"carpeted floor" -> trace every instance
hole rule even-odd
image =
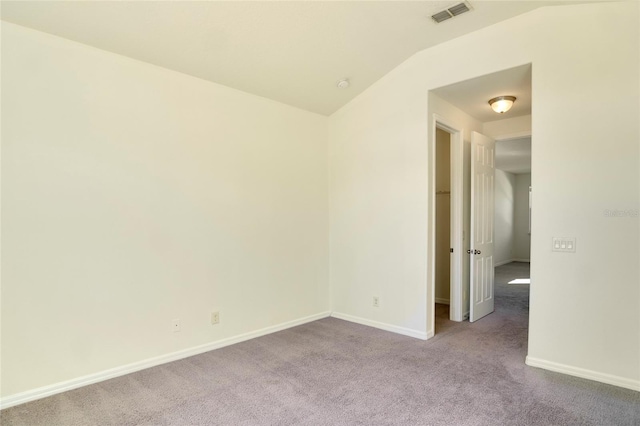
[[[640,425],[640,393],[529,367],[524,364],[527,343],[528,285],[506,285],[510,279],[528,277],[528,263],[513,263],[496,268],[496,312],[475,323],[448,321],[448,306],[438,305],[437,335],[427,342],[331,318],[327,318],[257,339],[4,410],[0,414],[1,425],[361,425]]]

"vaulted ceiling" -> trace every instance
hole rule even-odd
[[[395,67],[418,51],[543,6],[578,3],[572,0],[564,1],[470,1],[473,10],[437,25],[429,16],[461,1],[302,1],[282,2],[260,1],[18,1],[2,1],[1,20],[28,27],[288,104],[324,115],[330,115]],[[343,90],[336,88],[336,81],[348,77],[352,86]]]

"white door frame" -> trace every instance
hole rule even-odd
[[[451,207],[450,218],[451,246],[454,250],[451,256],[450,291],[450,319],[454,321],[463,321],[463,257],[464,249],[463,245],[464,169],[464,142],[462,126],[437,114],[433,114],[431,130],[431,136],[428,146],[429,183],[428,192],[429,207],[428,236],[428,261],[427,289],[428,305],[431,312],[428,318],[427,331],[427,337],[435,335],[435,248],[436,204],[436,163],[435,159],[436,139],[436,129],[438,128],[447,132],[451,135],[450,143],[451,147],[451,192],[450,197]]]

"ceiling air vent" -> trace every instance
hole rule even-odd
[[[437,23],[441,22],[467,12],[471,10],[470,4],[466,2],[462,2],[442,11],[435,14],[431,16],[433,20]]]

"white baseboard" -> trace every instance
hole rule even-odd
[[[426,340],[431,337],[428,333],[380,322],[363,318],[337,312],[333,312],[331,315],[332,317],[363,325],[364,325],[412,337],[423,340]]]
[[[527,365],[573,376],[596,381],[612,385],[637,391],[640,391],[640,380],[635,380],[622,377],[576,367],[553,362],[527,356],[525,362]]]
[[[511,259],[510,259],[498,262],[494,264],[494,267],[496,267],[500,266],[514,262],[521,262],[530,263],[530,259],[513,258]]]
[[[0,409],[6,408],[53,395],[135,372],[145,369],[196,355],[280,331],[331,316],[331,312],[328,311],[279,324],[217,341],[160,356],[121,366],[62,382],[11,395],[0,399]]]
[[[450,299],[438,298],[436,296],[435,301],[436,304],[441,304],[450,305]]]

